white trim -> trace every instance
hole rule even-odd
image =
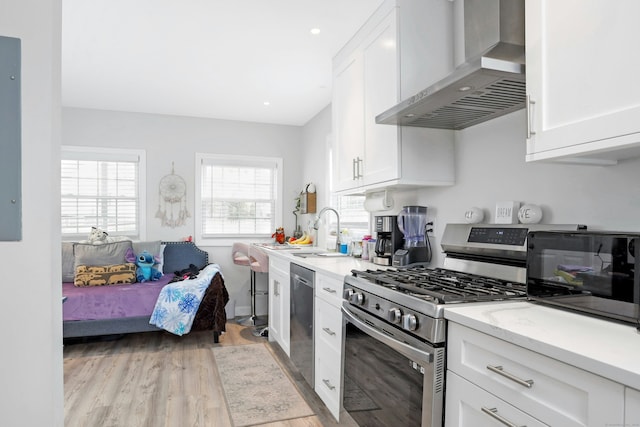
[[[251,236],[243,235],[226,235],[218,237],[206,237],[202,236],[202,211],[201,207],[202,171],[202,165],[207,164],[224,164],[227,162],[230,164],[244,164],[253,166],[260,165],[267,165],[271,167],[275,165],[277,175],[275,214],[274,224],[281,224],[283,219],[283,208],[282,204],[283,196],[283,159],[278,157],[266,157],[235,155],[226,155],[196,152],[194,168],[195,172],[195,191],[194,238],[196,243],[201,246],[230,246],[235,242],[241,241],[252,242],[266,241],[270,239],[270,236],[264,235],[255,235]]]

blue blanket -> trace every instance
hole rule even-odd
[[[220,272],[220,267],[216,264],[210,264],[200,271],[195,279],[176,282],[166,285],[161,291],[158,298],[150,319],[151,324],[180,336],[190,332],[193,322],[205,292],[216,273]]]

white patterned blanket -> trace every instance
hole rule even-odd
[[[180,336],[190,332],[193,322],[205,292],[216,273],[221,272],[218,264],[210,264],[200,271],[195,279],[181,281],[167,284],[161,291],[158,298],[150,319],[151,324]]]

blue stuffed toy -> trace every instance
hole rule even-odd
[[[162,277],[162,273],[160,271],[153,267],[153,265],[160,262],[146,250],[135,256],[132,250],[129,250],[126,258],[128,262],[135,262],[136,266],[136,278],[138,282],[155,281]]]

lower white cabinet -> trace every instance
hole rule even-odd
[[[342,338],[343,330],[341,306],[343,282],[321,274],[316,271],[315,296],[314,330],[315,366],[315,380],[314,389],[334,417],[339,421],[341,389]]]
[[[508,405],[492,415],[508,414],[515,417],[520,411],[540,423],[516,421],[515,425],[544,425],[570,427],[587,426],[624,425],[625,389],[622,385],[586,371],[458,324],[449,321],[447,349],[447,381],[446,414],[454,419],[445,418],[447,426],[474,426],[487,424],[456,423],[455,414],[478,411],[483,407],[493,409],[493,404],[483,402],[479,397],[495,399],[495,404],[502,402]],[[476,392],[455,386],[458,377],[476,386]],[[481,403],[480,407],[467,408],[467,401]]]
[[[456,427],[503,426],[501,425],[536,427],[546,425],[518,409],[452,372],[450,370],[447,375],[447,402],[445,414],[446,427]]]
[[[640,391],[635,389],[629,388],[627,387],[625,390],[625,413],[624,426],[640,426]]]
[[[290,284],[289,261],[271,255],[269,258],[269,341],[273,341],[277,342],[286,354],[290,357],[290,321],[289,317],[290,313]]]

